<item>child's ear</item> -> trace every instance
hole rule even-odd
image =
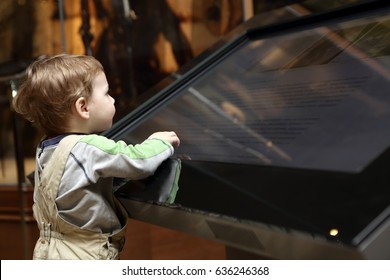
[[[84,97],[79,97],[75,102],[74,104],[76,112],[80,117],[85,119],[89,119],[89,112],[88,108],[87,99]]]

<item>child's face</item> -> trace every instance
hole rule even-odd
[[[108,129],[112,126],[112,122],[115,112],[115,105],[114,107],[115,100],[108,94],[109,86],[105,74],[101,72],[95,79],[93,83],[93,90],[92,95],[88,102],[88,109],[90,113],[90,132],[96,133],[101,132]]]

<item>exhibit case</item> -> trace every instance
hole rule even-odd
[[[137,144],[155,131],[175,130],[182,142],[174,156],[182,159],[182,168],[179,183],[180,188],[174,204],[166,204],[129,198],[124,187],[115,192],[132,218],[224,243],[228,252],[242,253],[245,258],[302,259],[390,259],[390,18],[390,6],[388,1],[369,1],[318,13],[309,13],[300,3],[284,8],[291,16],[277,22],[264,24],[262,15],[257,15],[241,25],[208,50],[145,94],[145,102],[114,125],[105,135],[111,138]],[[292,15],[303,11],[304,15],[297,17]],[[229,257],[239,256],[233,253]]]

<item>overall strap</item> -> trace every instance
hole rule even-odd
[[[55,199],[58,191],[58,187],[67,161],[69,156],[72,149],[75,145],[81,138],[86,135],[69,135],[62,139],[53,153],[50,159],[42,173],[41,182],[42,183],[46,182],[50,182],[52,186],[56,188],[54,191],[54,199]],[[41,184],[45,186],[47,184]]]
[[[43,213],[52,213],[48,215],[53,219],[53,215],[57,212],[55,201],[58,191],[60,181],[64,172],[65,165],[69,157],[71,150],[80,139],[86,135],[69,135],[62,139],[53,153],[50,159],[42,172],[42,176],[38,183],[37,187],[39,188],[37,194],[37,206],[41,209]],[[45,222],[52,222],[48,216]]]

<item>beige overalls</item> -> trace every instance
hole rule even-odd
[[[55,201],[63,171],[71,149],[82,136],[78,135],[71,135],[64,138],[59,144],[45,168],[41,178],[35,173],[35,185],[37,189],[35,195],[35,202],[33,206],[33,212],[40,231],[40,236],[34,248],[33,259],[118,259],[119,253],[123,247],[125,239],[124,236],[128,217],[126,211],[119,202],[115,198],[117,213],[123,227],[119,231],[112,235],[93,232],[92,231],[80,228],[64,220],[59,214]]]

